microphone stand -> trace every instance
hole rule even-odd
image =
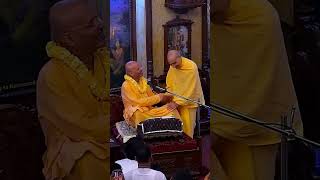
[[[281,124],[275,124],[264,122],[260,120],[253,118],[241,113],[214,103],[209,106],[198,101],[176,94],[158,86],[152,85],[154,87],[162,91],[185,100],[199,105],[199,106],[224,115],[230,117],[234,118],[251,123],[253,123],[261,127],[266,128],[275,132],[281,134],[281,180],[288,180],[288,141],[295,139],[320,148],[320,144],[305,138],[295,133],[292,127],[292,123],[294,116],[294,112],[295,108],[292,108],[290,123],[286,117],[281,117]],[[280,128],[274,126],[282,126]]]

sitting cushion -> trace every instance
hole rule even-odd
[[[130,138],[135,137],[136,137],[137,134],[136,129],[127,124],[125,121],[121,121],[116,123],[116,129],[118,133],[117,137],[116,137],[119,141],[123,143],[127,142]]]
[[[145,139],[163,138],[174,137],[178,137],[182,136],[182,131],[183,133],[182,127],[182,123],[180,120],[173,117],[159,117],[161,118],[156,118],[148,119],[144,121],[139,123],[137,129],[138,135],[144,138]]]

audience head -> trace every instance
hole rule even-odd
[[[111,166],[111,167],[110,171],[111,169],[110,179],[113,180],[124,180],[124,178],[121,167],[119,164],[115,163],[114,162]]]
[[[124,151],[126,158],[133,160],[135,160],[136,152],[136,150],[140,147],[145,145],[144,141],[140,138],[136,137],[133,137],[129,139],[124,145]]]
[[[151,163],[151,151],[148,145],[146,144],[143,145],[138,147],[140,148],[136,149],[136,159],[139,164],[150,163]]]

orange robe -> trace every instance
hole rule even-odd
[[[140,92],[130,81],[126,80],[123,84],[121,89],[121,93],[124,105],[124,118],[128,124],[129,124],[134,127],[135,127],[141,122],[147,119],[158,117],[168,116],[172,116],[177,118],[180,119],[180,116],[177,110],[170,111],[167,109],[167,105],[166,105],[159,107],[154,107],[152,106],[160,102],[160,98],[159,95],[154,94],[151,89],[149,85],[145,85],[148,86],[144,92]]]
[[[186,58],[182,57],[181,67],[178,69],[171,67],[168,72],[166,79],[167,88],[169,91],[179,95],[193,100],[198,101],[203,104],[205,104],[204,98],[197,66],[194,62]],[[196,123],[196,117],[198,105],[194,103],[190,102],[178,97],[174,97],[173,101],[179,105],[178,110],[181,116],[183,123],[183,129],[185,133],[193,139],[194,130]]]
[[[65,64],[60,59],[52,58],[42,69],[39,75],[37,83],[37,107],[40,121],[45,137],[47,149],[43,157],[44,166],[43,173],[47,180],[59,180],[63,179],[74,180],[109,179],[109,148],[108,144],[109,136],[109,123],[108,119],[109,109],[109,102],[98,102],[88,87],[88,82],[81,81],[73,70]],[[105,76],[110,72],[105,72],[102,63],[97,55],[93,75],[101,85],[108,87],[110,83],[106,83],[110,78]]]
[[[211,102],[217,103],[268,123],[281,123],[281,116],[286,115],[290,113],[290,109],[293,105],[297,108],[295,113],[293,126],[298,134],[302,135],[303,129],[298,103],[292,80],[278,14],[270,3],[265,0],[230,0],[230,5],[225,14],[225,19],[223,24],[211,24],[211,43],[212,47],[211,56],[211,64],[213,68],[211,70]],[[213,164],[214,174],[214,178],[221,180],[229,179],[227,180],[243,179],[248,180],[273,179],[275,168],[275,161],[277,150],[277,145],[280,141],[279,134],[251,123],[247,123],[243,121],[222,115],[223,114],[213,113],[211,124],[211,131],[218,135],[218,137],[213,148],[216,155],[216,159]],[[227,177],[215,176],[215,174],[223,174],[223,171]]]

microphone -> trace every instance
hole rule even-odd
[[[164,88],[154,85],[151,81],[151,79],[148,79],[147,83],[151,88],[155,90],[156,88],[159,92],[160,90],[160,93],[163,93],[168,91]]]
[[[175,93],[169,91],[165,88],[160,87],[155,85],[151,82],[151,78],[149,79],[148,77],[147,83],[152,89],[156,89],[160,91],[160,93],[167,93],[184,100],[197,104],[202,107],[206,107],[205,108],[213,110],[213,108],[205,104],[202,104],[201,102],[191,99]]]

